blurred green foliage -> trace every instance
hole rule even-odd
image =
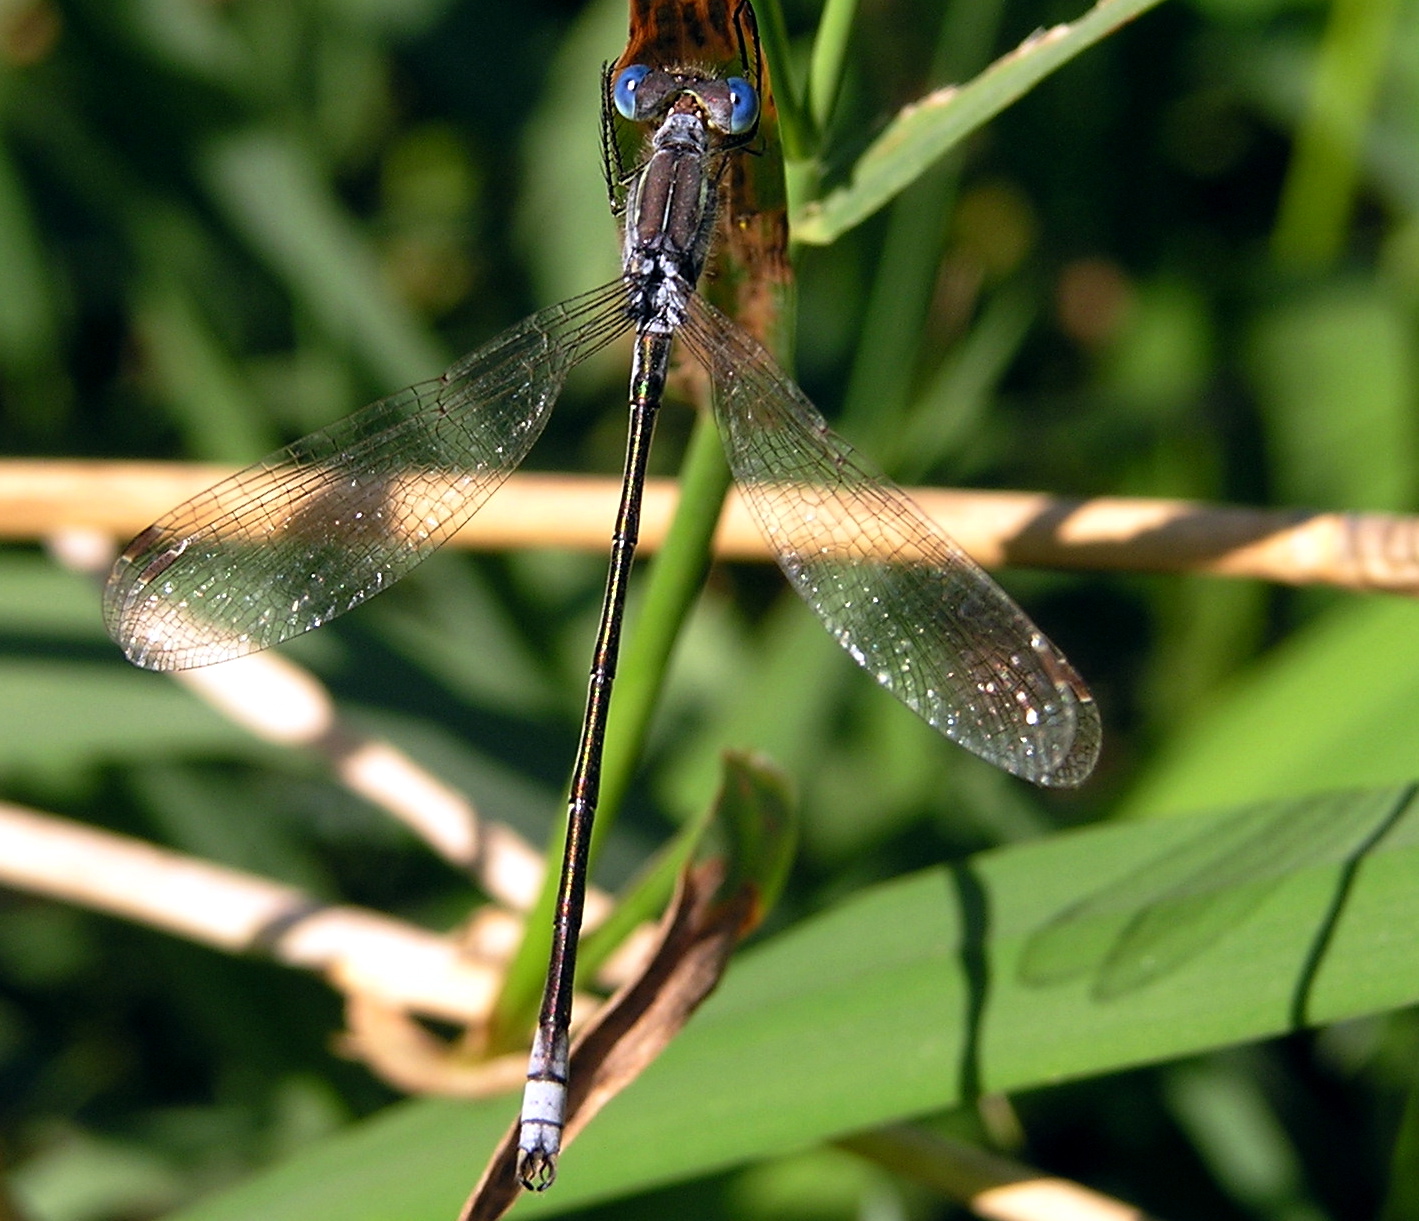
[[[1410,0],[1173,0],[1071,61],[840,241],[799,251],[798,376],[812,397],[857,442],[905,480],[1342,508],[1414,510],[1419,486],[1419,5]],[[0,0],[0,435],[7,455],[246,459],[424,375],[530,311],[613,276],[618,245],[597,163],[596,73],[625,38],[620,0]],[[1187,578],[1008,573],[1005,581],[1088,678],[1104,707],[1107,741],[1098,777],[1080,794],[1037,794],[946,745],[856,671],[768,568],[717,568],[679,649],[637,788],[600,862],[600,882],[615,887],[711,797],[723,746],[766,749],[800,784],[803,844],[773,925],[782,929],[880,879],[1075,825],[1412,781],[1419,775],[1419,610],[1405,602]],[[338,1005],[319,984],[17,893],[0,897],[0,1150],[18,1215],[45,1221],[145,1218],[201,1197],[392,1101],[392,1092],[331,1052]],[[29,548],[0,551],[0,783],[4,796],[445,928],[477,899],[470,886],[295,753],[257,745],[163,678],[131,671],[103,638],[94,591]],[[1417,1022],[1405,1011],[1194,1060],[1035,1091],[1015,1099],[1020,1128],[962,1111],[951,1122],[1172,1219],[1414,1215]],[[541,841],[554,821],[573,746],[603,565],[594,557],[550,553],[439,557],[367,608],[292,646],[363,726],[388,735],[499,818]],[[1082,15],[1059,0],[874,0],[813,53],[817,6],[791,2],[786,13],[791,74],[812,84],[822,152],[793,181],[829,191],[901,106],[944,82],[966,80],[1033,30]],[[941,1216],[945,1206],[840,1154],[819,1150],[617,1204],[618,1214],[760,1217]],[[625,372],[613,355],[575,380],[531,462],[544,469],[616,470]],[[690,413],[666,413],[656,469],[674,471]]]

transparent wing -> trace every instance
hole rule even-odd
[[[259,650],[323,624],[392,584],[440,546],[480,507],[524,457],[542,430],[570,368],[629,328],[623,283],[618,281],[533,315],[454,364],[441,377],[398,392],[268,457],[173,510],[135,538],[116,563],[104,593],[104,617],[110,634],[135,664],[172,671],[209,664]]]
[[[839,438],[760,344],[697,296],[681,336],[711,375],[717,420],[736,481],[791,583],[848,653],[894,695],[952,740],[1006,770],[1040,785],[1073,786],[1084,781],[1096,761],[1102,734],[1093,698],[1070,664],[999,586],[894,485]]]

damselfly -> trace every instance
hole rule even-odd
[[[519,1175],[526,1186],[546,1187],[554,1175],[565,1108],[571,999],[591,827],[597,803],[601,756],[651,436],[677,339],[709,375],[718,426],[734,477],[789,581],[855,661],[941,733],[1008,771],[1042,785],[1077,785],[1089,774],[1098,752],[1101,727],[1093,700],[1072,667],[1004,592],[896,487],[838,438],[761,344],[697,293],[729,167],[757,138],[763,75],[741,32],[738,44],[748,77],[713,75],[680,63],[634,63],[606,74],[604,110],[650,131],[647,152],[626,183],[623,272],[616,281],[534,315],[453,365],[439,378],[399,392],[225,480],[162,518],[133,541],[115,564],[103,601],[108,629],[133,662],[159,671],[201,666],[259,650],[321,625],[387,587],[438,547],[481,506],[530,450],[573,366],[629,331],[633,336],[629,430],[622,491],[570,800],[550,967],[529,1068],[520,1139]],[[746,3],[737,21],[753,26]]]

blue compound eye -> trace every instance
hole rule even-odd
[[[650,68],[644,65],[631,65],[624,69],[617,78],[613,90],[613,99],[616,109],[623,117],[633,120],[637,118],[636,105],[636,94],[639,86],[650,72]]]
[[[726,82],[729,88],[731,105],[730,128],[731,134],[743,134],[753,128],[759,113],[759,102],[756,91],[745,79],[738,77],[729,77]]]

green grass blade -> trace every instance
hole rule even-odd
[[[803,99],[795,87],[791,71],[787,29],[779,0],[761,0],[756,8],[763,51],[768,62],[771,88],[777,111],[779,131],[786,159],[791,162],[802,162],[816,151],[817,137]]]
[[[1359,180],[1366,129],[1394,49],[1400,6],[1396,0],[1343,0],[1331,6],[1307,113],[1297,133],[1295,150],[1283,191],[1272,248],[1278,263],[1293,270],[1310,271],[1334,261],[1342,250]]]
[[[914,181],[950,149],[1063,64],[1159,2],[1155,0],[1102,0],[1072,25],[1062,25],[1033,36],[963,87],[938,90],[902,110],[853,166],[847,184],[800,208],[790,220],[794,240],[825,246],[868,217]]]
[[[137,302],[138,327],[153,369],[153,380],[183,432],[191,453],[216,460],[252,462],[279,445],[279,438],[264,426],[263,413],[236,363],[201,314],[199,303],[177,278],[157,271],[142,287]]]
[[[448,360],[411,312],[390,291],[368,242],[329,188],[314,172],[307,153],[292,141],[272,131],[259,128],[213,140],[206,151],[204,170],[214,199],[255,250],[284,279],[293,294],[331,336],[361,355],[372,374],[395,387],[435,374]]]
[[[814,40],[807,89],[807,103],[816,131],[821,133],[828,127],[838,95],[857,6],[856,0],[828,0],[824,7],[823,14]]]

